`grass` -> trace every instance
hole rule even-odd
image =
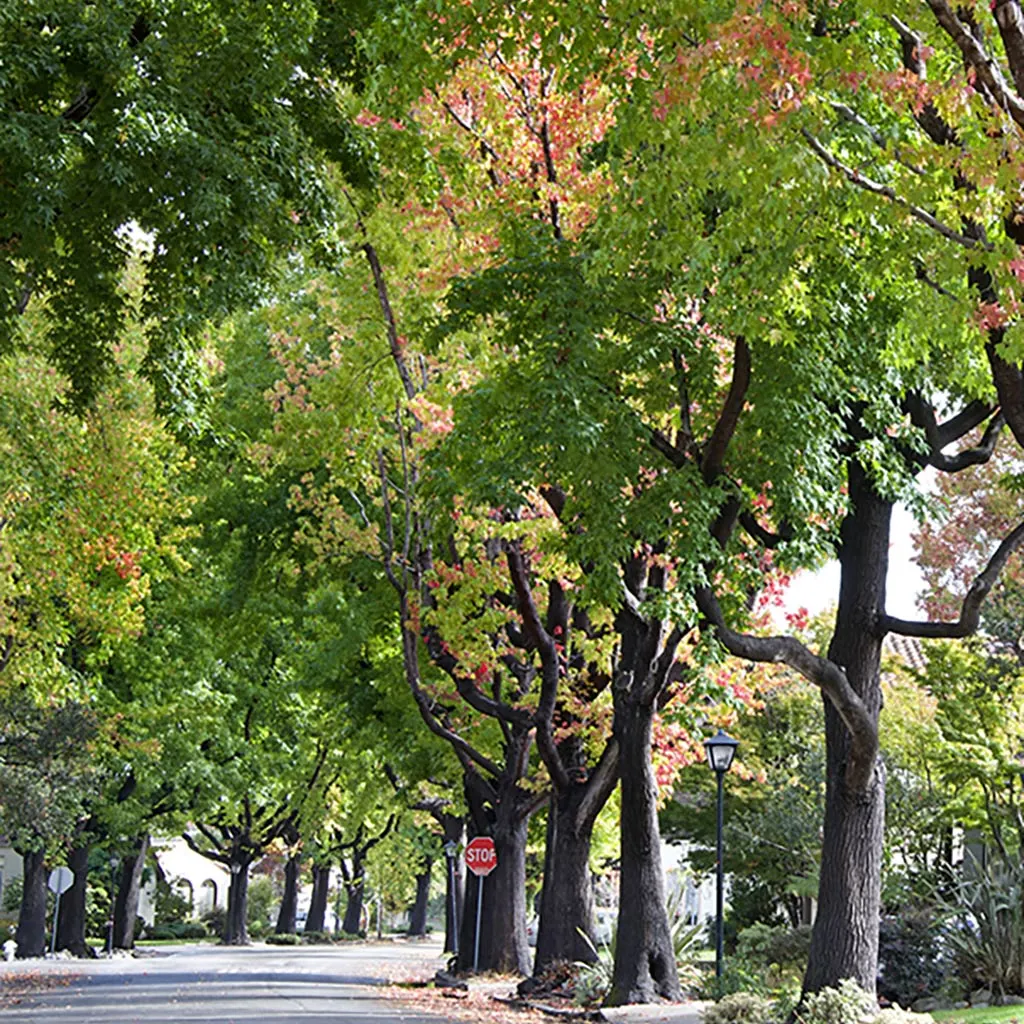
[[[954,1010],[933,1011],[931,1015],[935,1021],[941,1024],[986,1024],[1024,1024],[1024,1006],[1002,1006],[982,1007]]]

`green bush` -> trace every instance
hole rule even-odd
[[[797,1012],[797,1020],[802,1024],[858,1024],[864,1017],[873,1017],[878,1011],[876,999],[860,987],[856,981],[848,978],[842,980],[837,988],[826,987],[817,992],[806,995],[801,1006]]]
[[[265,940],[268,944],[286,946],[295,946],[301,944],[302,940],[299,935],[292,933],[271,933],[266,936]]]
[[[271,878],[264,875],[251,879],[248,887],[247,902],[247,922],[250,926],[258,922],[268,922],[271,918],[271,909],[278,898]]]
[[[152,940],[175,940],[179,938],[170,924],[156,924],[146,930],[145,938]]]
[[[191,900],[180,893],[164,877],[157,877],[154,911],[154,920],[157,925],[167,924],[184,921],[191,917],[193,910]]]
[[[308,931],[302,933],[301,937],[303,942],[307,944],[328,944],[332,941],[329,933],[322,931]]]
[[[0,908],[5,911],[19,911],[23,892],[23,880],[20,876],[12,879],[5,884],[3,889],[2,904]]]
[[[950,925],[944,933],[946,941],[953,952],[957,970],[965,986],[971,988],[980,985],[1002,995],[1021,994],[1024,987],[1024,866],[1018,865],[1011,869],[1001,866],[997,869],[987,868],[977,878],[961,882],[955,902],[946,907]]]
[[[769,1024],[774,1018],[774,1006],[769,998],[755,993],[742,991],[729,994],[706,1008],[702,1014],[703,1024]]]
[[[250,938],[259,940],[264,938],[273,930],[270,925],[263,922],[255,922],[247,925],[247,930]]]
[[[930,913],[918,910],[883,918],[880,925],[878,994],[901,1006],[908,1006],[920,997],[937,993],[944,980],[944,962],[938,925]]]
[[[224,908],[220,907],[215,907],[202,915],[202,920],[207,926],[209,933],[215,937],[222,938],[224,934],[226,922],[226,912]]]

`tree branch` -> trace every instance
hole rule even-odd
[[[728,394],[721,413],[705,449],[701,465],[702,476],[709,484],[721,474],[727,449],[735,432],[744,404],[751,377],[751,360],[750,349],[744,337],[738,336],[735,343],[733,374]]]
[[[910,621],[883,615],[879,624],[883,630],[903,635],[927,638],[962,638],[975,633],[979,626],[981,608],[992,587],[996,582],[1010,556],[1024,544],[1024,521],[1003,540],[982,572],[976,578],[963,600],[959,619],[955,623]]]
[[[914,218],[928,226],[947,239],[969,249],[980,247],[989,252],[994,248],[991,244],[957,231],[937,219],[934,215],[897,194],[893,188],[883,185],[868,178],[855,169],[845,164],[822,144],[811,132],[805,128],[800,131],[815,154],[827,165],[838,171],[853,184],[862,189],[885,198],[904,208]]]
[[[974,70],[979,81],[986,86],[997,105],[1006,111],[1018,126],[1024,128],[1024,101],[1010,89],[996,62],[985,50],[981,43],[960,20],[945,0],[926,0],[938,23],[959,49],[968,67]]]
[[[726,623],[717,599],[710,587],[701,587],[696,590],[696,601],[701,612],[712,626],[718,639],[732,655],[751,661],[787,664],[821,689],[835,707],[851,736],[853,751],[847,767],[848,780],[858,791],[866,785],[873,769],[878,747],[877,727],[865,705],[850,683],[842,668],[829,660],[816,655],[794,638],[788,636],[758,637],[733,631]]]

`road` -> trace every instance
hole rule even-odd
[[[224,948],[210,945],[165,947],[152,956],[91,961],[31,961],[0,965],[0,976],[8,989],[28,990],[15,1002],[9,995],[1,1001],[0,1024],[236,1024],[288,1024],[307,1021],[322,1024],[380,1024],[387,1021],[438,1024],[440,1017],[418,1015],[376,997],[369,985],[405,974],[405,965],[443,966],[439,942],[393,943],[341,946]]]

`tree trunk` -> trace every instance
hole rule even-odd
[[[18,958],[41,957],[46,950],[46,906],[47,876],[44,851],[19,851],[23,861],[23,891],[15,937]]]
[[[621,810],[620,821],[621,855],[619,913],[612,985],[606,1004],[610,1006],[652,1002],[659,996],[672,1000],[681,998],[673,945],[667,918],[657,810],[657,788],[651,761],[653,708],[634,699],[629,691],[617,689],[615,695],[615,734],[618,739],[621,787]]]
[[[463,858],[457,855],[451,865],[447,860],[445,865],[446,877],[445,888],[446,892],[445,913],[445,952],[455,953],[456,941],[463,918],[466,873]],[[445,842],[452,841],[462,847],[465,840],[465,823],[463,818],[445,814],[443,820]]]
[[[143,834],[137,841],[137,848],[135,853],[124,856],[121,861],[120,876],[114,911],[114,947],[120,949],[133,949],[135,940],[135,926],[137,918],[143,870],[149,847],[149,834]]]
[[[312,877],[313,881],[311,898],[304,931],[311,932],[323,932],[325,928],[325,919],[328,900],[331,868],[329,864],[322,865],[313,863],[312,868]]]
[[[525,866],[528,816],[500,805],[493,831],[498,866],[484,878],[479,949],[479,970],[528,975],[530,960],[526,923]],[[463,915],[458,970],[473,970],[478,892],[481,880],[471,873],[466,882],[466,911]]]
[[[363,888],[364,878],[361,864],[358,869],[358,875],[354,870],[352,880],[345,883],[346,897],[346,908],[341,931],[351,935],[356,935],[360,933],[363,904]]]
[[[410,921],[408,935],[415,937],[425,937],[427,928],[427,916],[432,866],[432,860],[426,859],[424,869],[416,876],[416,893],[415,900],[410,910]]]
[[[299,859],[297,855],[288,858],[285,865],[285,876],[283,896],[275,928],[275,934],[295,934],[297,929],[296,922],[297,914]]]
[[[248,877],[249,861],[239,864],[240,870],[232,871],[228,894],[223,944],[241,946],[250,944],[247,926],[247,902],[249,875]]]
[[[804,988],[808,993],[837,984],[844,978],[854,978],[867,992],[875,992],[877,968],[881,869],[884,821],[885,781],[883,765],[878,757],[865,785],[852,790],[846,777],[852,737],[832,704],[825,700],[826,748],[825,814],[818,904]],[[835,631],[829,649],[829,659],[844,667],[849,680],[877,724],[881,703],[880,670],[882,635],[875,625],[884,608],[892,503],[877,496],[859,465],[851,463],[848,474],[851,509],[842,525],[840,537],[841,586]]]
[[[86,897],[88,874],[88,865],[90,846],[87,844],[73,847],[68,856],[68,866],[74,874],[74,881],[71,887],[62,894],[58,912],[56,949],[67,950],[77,957],[94,957],[95,953],[85,940]]]
[[[594,935],[593,893],[589,859],[593,820],[582,822],[578,821],[580,805],[586,786],[573,784],[568,792],[549,803],[544,876],[534,970],[536,976],[556,962],[593,962],[596,958],[593,947]]]

